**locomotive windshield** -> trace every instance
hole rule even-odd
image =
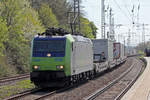
[[[54,56],[64,56],[65,52],[65,40],[34,40],[33,45],[33,56],[47,56],[47,53],[51,53],[53,57]]]

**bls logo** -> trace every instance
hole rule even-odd
[[[54,60],[57,62],[62,62],[64,60],[61,58],[55,58]]]

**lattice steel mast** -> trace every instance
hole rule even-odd
[[[73,11],[70,11],[69,14],[69,23],[71,27],[72,33],[73,34],[80,33],[80,29],[81,31],[80,26],[80,2],[82,1],[78,0],[73,0]]]
[[[104,1],[106,0],[101,0],[101,36],[104,40],[106,38],[105,33],[105,8]]]

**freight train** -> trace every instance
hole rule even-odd
[[[88,38],[82,36],[76,35],[72,35],[68,34],[60,36],[54,36],[46,34],[47,35],[39,35],[35,36],[32,42],[31,55],[31,64],[30,70],[31,68],[30,76],[31,82],[33,82],[36,86],[41,87],[62,87],[70,85],[80,81],[83,80],[91,79],[96,75],[104,71],[114,67],[125,61],[126,57],[124,54],[124,50],[123,48],[124,46],[119,43],[115,44],[111,40],[105,39],[99,39],[91,40]],[[61,31],[56,31],[52,30],[54,31],[49,32],[54,34]]]
[[[145,56],[150,57],[150,49],[148,48],[146,48],[145,51]]]

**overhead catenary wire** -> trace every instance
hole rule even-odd
[[[121,14],[122,12],[124,16],[131,22],[132,21],[131,17],[129,17],[126,13],[125,11],[124,13],[124,11],[117,2],[116,0],[111,0],[114,2],[121,12]],[[129,28],[131,27],[127,26],[125,26]]]
[[[124,5],[128,13],[129,13],[130,17],[132,17],[132,13],[131,15],[129,8],[127,6],[127,2],[126,4],[125,0],[121,0],[124,2]]]
[[[129,21],[132,21],[132,19],[130,19],[130,18],[124,11],[123,9],[122,11],[122,9],[119,4],[118,4],[116,0],[113,0],[114,2],[120,10]]]
[[[138,0],[138,8],[137,17],[139,17],[140,9],[141,7],[140,0]]]
[[[129,1],[133,4],[131,5],[134,5],[133,1],[131,0]]]

